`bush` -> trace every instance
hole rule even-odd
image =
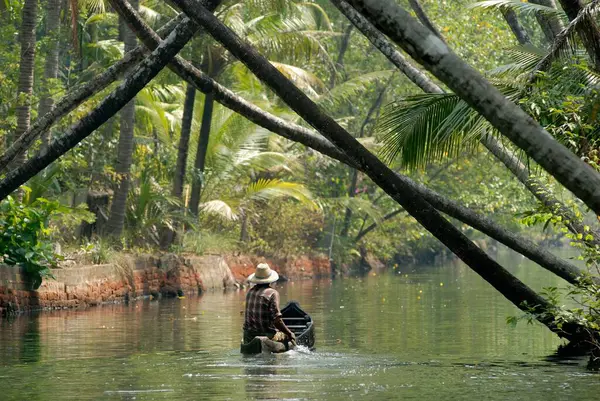
[[[252,230],[251,241],[248,245],[251,251],[272,256],[282,256],[306,254],[312,250],[317,249],[322,236],[324,223],[322,212],[316,211],[310,207],[292,200],[274,200],[261,205],[257,218],[252,223]]]
[[[51,276],[50,268],[56,266],[59,256],[54,253],[48,226],[51,215],[60,211],[64,208],[56,201],[52,202],[42,198],[37,199],[32,205],[25,206],[10,196],[0,203],[0,252],[3,257],[3,262],[10,265],[23,265],[34,290],[41,286],[42,278]]]

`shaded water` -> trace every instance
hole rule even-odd
[[[561,342],[542,326],[521,324],[515,328],[505,325],[506,317],[519,312],[476,275],[460,264],[452,263],[442,267],[400,268],[393,272],[361,279],[292,283],[279,287],[282,303],[293,298],[314,316],[317,330],[317,352],[299,351],[281,355],[244,357],[238,353],[244,296],[244,292],[208,293],[201,297],[100,307],[83,311],[61,311],[0,321],[0,400],[182,400],[305,399],[328,400],[366,399],[381,400],[392,399],[579,400],[594,400],[600,397],[600,376],[586,372],[584,359],[556,364],[545,359]],[[535,289],[564,283],[531,264],[505,256],[503,262]]]

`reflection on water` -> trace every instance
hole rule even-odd
[[[282,301],[296,299],[316,321],[317,351],[300,350],[280,355],[243,356],[239,354],[244,292],[208,293],[202,297],[99,307],[85,311],[64,311],[0,320],[0,400],[129,400],[312,399],[345,400],[349,398],[372,399],[476,399],[496,400],[595,399],[600,389],[599,377],[584,371],[584,361],[556,364],[544,360],[561,342],[544,327],[520,325],[516,329],[506,325],[506,317],[519,312],[471,271],[458,263],[440,267],[400,268],[390,274],[332,281],[290,283],[280,288]],[[503,263],[535,289],[564,283],[533,265],[505,256]]]

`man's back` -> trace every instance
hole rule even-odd
[[[247,292],[246,299],[244,331],[251,333],[266,335],[271,335],[276,333],[274,322],[276,318],[281,316],[279,308],[279,293],[268,285],[256,285]]]

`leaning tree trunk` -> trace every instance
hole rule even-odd
[[[35,34],[35,29],[37,21],[37,12],[38,0],[25,0],[22,11],[22,24],[20,32],[20,41],[21,49],[19,79],[17,93],[18,99],[18,103],[16,111],[17,119],[17,127],[13,138],[9,139],[10,143],[14,142],[24,133],[29,129],[31,118],[31,105],[33,93],[34,73],[36,39]],[[14,167],[21,165],[26,158],[24,153],[14,160]]]
[[[169,67],[186,81],[194,83],[197,89],[206,94],[214,94],[215,100],[260,126],[285,138],[298,142],[344,163],[352,167],[360,169],[348,156],[323,137],[303,127],[285,121],[261,110],[212,80],[186,61],[177,56]],[[543,250],[527,239],[514,234],[504,229],[491,220],[414,182],[407,178],[403,177],[418,193],[439,210],[467,224],[493,238],[545,268],[570,282],[575,283],[580,274],[577,268],[547,251]],[[110,0],[114,6],[119,5],[118,11],[136,31],[141,40],[150,48],[154,48],[158,42],[158,37],[123,0]],[[4,189],[16,185],[16,179],[12,182],[7,182],[0,184],[0,200]],[[381,42],[385,45],[389,42]],[[381,34],[373,28],[376,33]]]
[[[596,21],[592,16],[588,15],[578,30],[578,33],[591,60],[595,70],[600,73],[600,29]],[[579,14],[581,12],[585,5],[582,0],[559,0],[563,9],[567,15],[570,21],[574,20]]]
[[[506,8],[501,10],[503,16],[510,28],[516,38],[521,45],[531,44],[531,41],[527,32],[521,24],[515,11],[511,9]]]
[[[346,28],[343,35],[340,40],[339,51],[337,59],[335,64],[335,68],[332,72],[330,78],[329,87],[332,88],[335,86],[337,74],[340,73],[345,77],[344,66],[344,58],[346,53],[349,46],[351,34],[354,27],[350,22]]]
[[[429,18],[421,5],[418,0],[408,0],[411,7],[415,13],[420,22],[443,41],[445,41],[443,37],[437,28]]]
[[[563,30],[563,25],[558,16],[554,15],[546,15],[538,12],[536,14],[536,18],[548,43],[553,44],[555,37]],[[540,5],[545,6],[551,8],[557,8],[554,0],[530,0],[531,3]]]
[[[204,177],[203,177],[208,146],[213,115],[214,97],[211,93],[205,96],[201,125],[194,166],[194,178],[191,191],[189,208],[191,213],[196,216],[198,215],[201,191]]]
[[[135,97],[121,111],[121,120],[117,159],[115,170],[117,177],[117,185],[112,202],[110,216],[107,225],[107,230],[108,234],[115,237],[119,237],[122,233],[124,226],[126,210],[127,197],[129,192],[130,182],[130,172],[134,147],[135,109]],[[137,39],[135,34],[129,29],[125,29],[123,34],[125,50],[126,53],[136,48],[137,44]],[[128,0],[136,10],[139,6],[139,0]],[[125,25],[124,21],[120,19],[120,25]]]
[[[288,105],[347,155],[353,161],[379,186],[395,200],[425,228],[429,231],[470,267],[518,307],[524,308],[525,303],[546,310],[551,307],[548,302],[507,271],[486,254],[442,216],[414,190],[408,184],[401,176],[396,174],[365,148],[333,119],[327,115],[313,102],[252,47],[243,42],[214,16],[199,4],[197,0],[173,0],[180,7],[237,58],[241,61],[260,79],[265,83]],[[562,329],[556,326],[552,317],[545,315],[538,315],[538,319],[557,334],[568,339],[576,339],[583,328],[575,324],[570,324]]]
[[[61,0],[47,0],[46,19],[46,34],[48,38],[48,46],[46,55],[44,75],[41,84],[41,97],[38,109],[38,118],[44,116],[47,112],[51,110],[54,103],[50,90],[58,76],[59,56],[60,20]],[[48,129],[42,136],[42,149],[46,149],[50,140],[50,132]]]
[[[372,114],[380,109],[387,87],[390,82],[388,82],[379,93],[375,101],[369,110],[366,117],[361,126],[358,138],[362,138],[364,136],[366,127],[370,123]],[[340,237],[347,237],[350,229],[352,218],[352,209],[347,206],[345,213],[342,229],[340,233]],[[348,197],[353,199],[356,195],[356,191],[358,180],[358,170],[352,167],[351,172],[351,179],[348,191]]]
[[[506,98],[478,72],[463,61],[432,33],[416,21],[404,10],[392,1],[386,0],[350,0],[349,2],[383,33],[388,36],[447,85],[460,97],[490,122],[499,132],[503,134],[591,208],[596,214],[600,214],[600,174],[555,140],[534,120],[517,105]]]
[[[193,118],[194,106],[196,95],[196,87],[188,82],[186,90],[180,135],[178,146],[178,153],[174,175],[172,194],[175,197],[183,201],[182,197],[186,171],[187,161],[189,149],[189,143]],[[173,243],[175,236],[175,232],[169,228],[165,228],[161,238],[161,249],[167,249]]]
[[[128,74],[125,80],[94,109],[67,130],[64,135],[53,140],[50,144],[46,152],[41,152],[17,169],[13,169],[0,184],[0,200],[4,199],[9,194],[61,156],[76,146],[109,119],[123,107],[159,73],[163,68],[185,45],[192,37],[197,29],[196,25],[186,18],[174,30],[156,49]]]

